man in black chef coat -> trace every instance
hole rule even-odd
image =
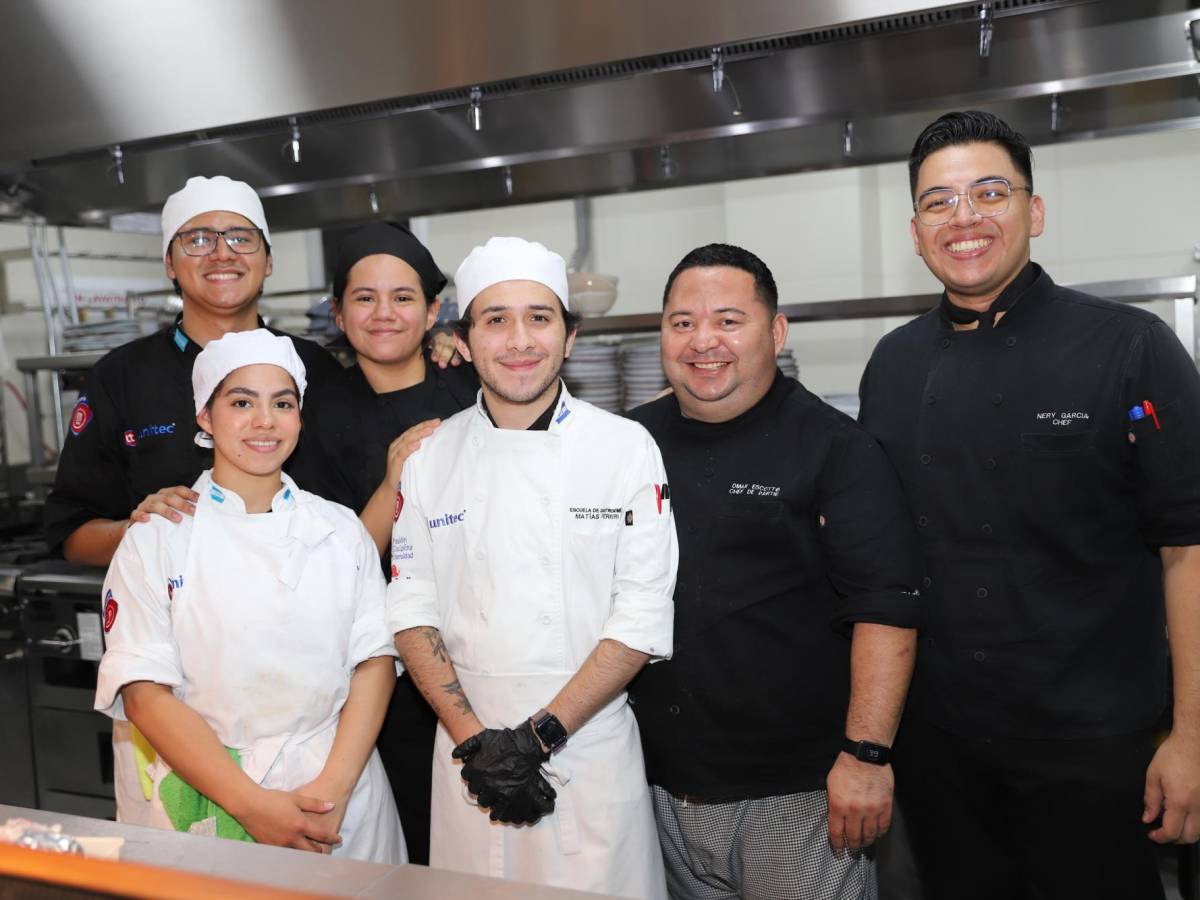
[[[1200,385],[1194,362],[1168,327],[1151,313],[1059,287],[1030,257],[1030,240],[1043,232],[1045,203],[1033,191],[1030,147],[1020,135],[989,113],[967,112],[944,115],[920,134],[910,158],[915,250],[946,289],[940,306],[884,337],[861,380],[861,423],[879,440],[901,476],[925,555],[925,611],[911,698],[896,748],[897,784],[920,869],[931,898],[1162,898],[1151,842],[1192,842],[1200,835],[1200,527]],[[1167,627],[1174,670],[1174,725],[1156,750],[1153,732],[1168,698]]]
[[[690,252],[667,281],[661,330],[662,362],[675,392],[630,414],[653,434],[663,454],[680,542],[673,659],[644,669],[632,688],[672,897],[875,898],[874,861],[861,851],[889,828],[893,779],[887,757],[910,677],[918,616],[919,557],[909,515],[893,470],[877,444],[855,423],[779,372],[775,361],[788,333],[771,273],[758,257],[738,247],[716,243]]]
[[[155,513],[177,519],[193,510],[191,484],[211,463],[212,451],[195,446],[196,425],[191,380],[192,363],[206,343],[228,332],[264,327],[257,313],[257,301],[272,266],[270,234],[260,199],[249,185],[223,176],[194,177],[167,199],[162,212],[164,265],[182,300],[183,312],[171,326],[112,350],[93,367],[73,412],[45,513],[49,549],[84,565],[107,566],[130,521]],[[329,353],[307,340],[292,338],[313,385],[339,375],[341,368]],[[304,408],[305,425],[313,428],[316,406],[309,401]]]

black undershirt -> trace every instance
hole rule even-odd
[[[562,382],[559,378],[555,396],[553,401],[539,417],[524,430],[530,431],[548,431],[562,392]],[[486,397],[483,401],[483,408],[493,426],[499,427],[487,406]]]

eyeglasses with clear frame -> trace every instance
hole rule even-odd
[[[186,255],[194,257],[201,257],[209,255],[215,251],[218,239],[223,239],[232,252],[245,255],[257,252],[262,245],[262,233],[260,229],[252,227],[233,227],[223,231],[201,228],[178,232],[175,236]]]
[[[964,193],[940,188],[928,190],[917,197],[913,207],[919,222],[924,225],[933,226],[945,224],[951,221],[955,215],[961,197],[966,197],[971,210],[980,217],[987,218],[999,216],[1008,210],[1013,192],[1021,190],[1032,192],[1029,186],[1015,186],[1005,178],[989,178],[974,182]]]

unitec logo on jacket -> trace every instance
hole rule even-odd
[[[125,445],[132,448],[137,446],[139,440],[149,437],[174,434],[176,426],[174,422],[160,425],[153,424],[144,427],[137,432],[131,429],[124,432],[124,441]]]
[[[458,513],[448,513],[438,517],[428,520],[428,525],[430,529],[461,523],[465,517],[465,509]]]

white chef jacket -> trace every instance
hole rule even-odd
[[[356,665],[372,657],[397,655],[384,619],[384,586],[373,541],[350,510],[299,489],[286,474],[267,514],[250,515],[238,494],[217,485],[207,470],[192,487],[199,495],[194,515],[177,524],[159,516],[131,526],[117,549],[104,584],[106,648],[99,670],[95,708],[119,721],[126,720],[120,688],[137,680],[169,685],[177,697],[202,716],[224,746],[238,750],[246,775],[268,789],[293,790],[317,777],[325,764]],[[406,862],[403,838],[388,782],[377,753],[373,752],[350,798],[336,855],[393,863]],[[117,797],[120,821],[170,828],[157,788],[170,769],[160,756],[152,765],[153,797],[148,801],[127,776]],[[128,754],[129,747],[114,737],[114,752]]]
[[[485,727],[514,727],[549,703],[602,639],[611,639],[661,660],[672,654],[673,594],[678,552],[665,472],[657,446],[643,427],[574,398],[563,387],[548,431],[501,430],[493,425],[481,402],[447,420],[404,465],[391,548],[393,579],[387,591],[388,626],[394,632],[422,626],[438,627],[468,698]],[[453,743],[440,725],[435,745],[430,864],[456,870],[633,897],[666,897],[664,877],[636,722],[623,693],[582,727],[545,768],[558,794],[555,812],[531,827],[496,825],[471,799],[450,756]]]

